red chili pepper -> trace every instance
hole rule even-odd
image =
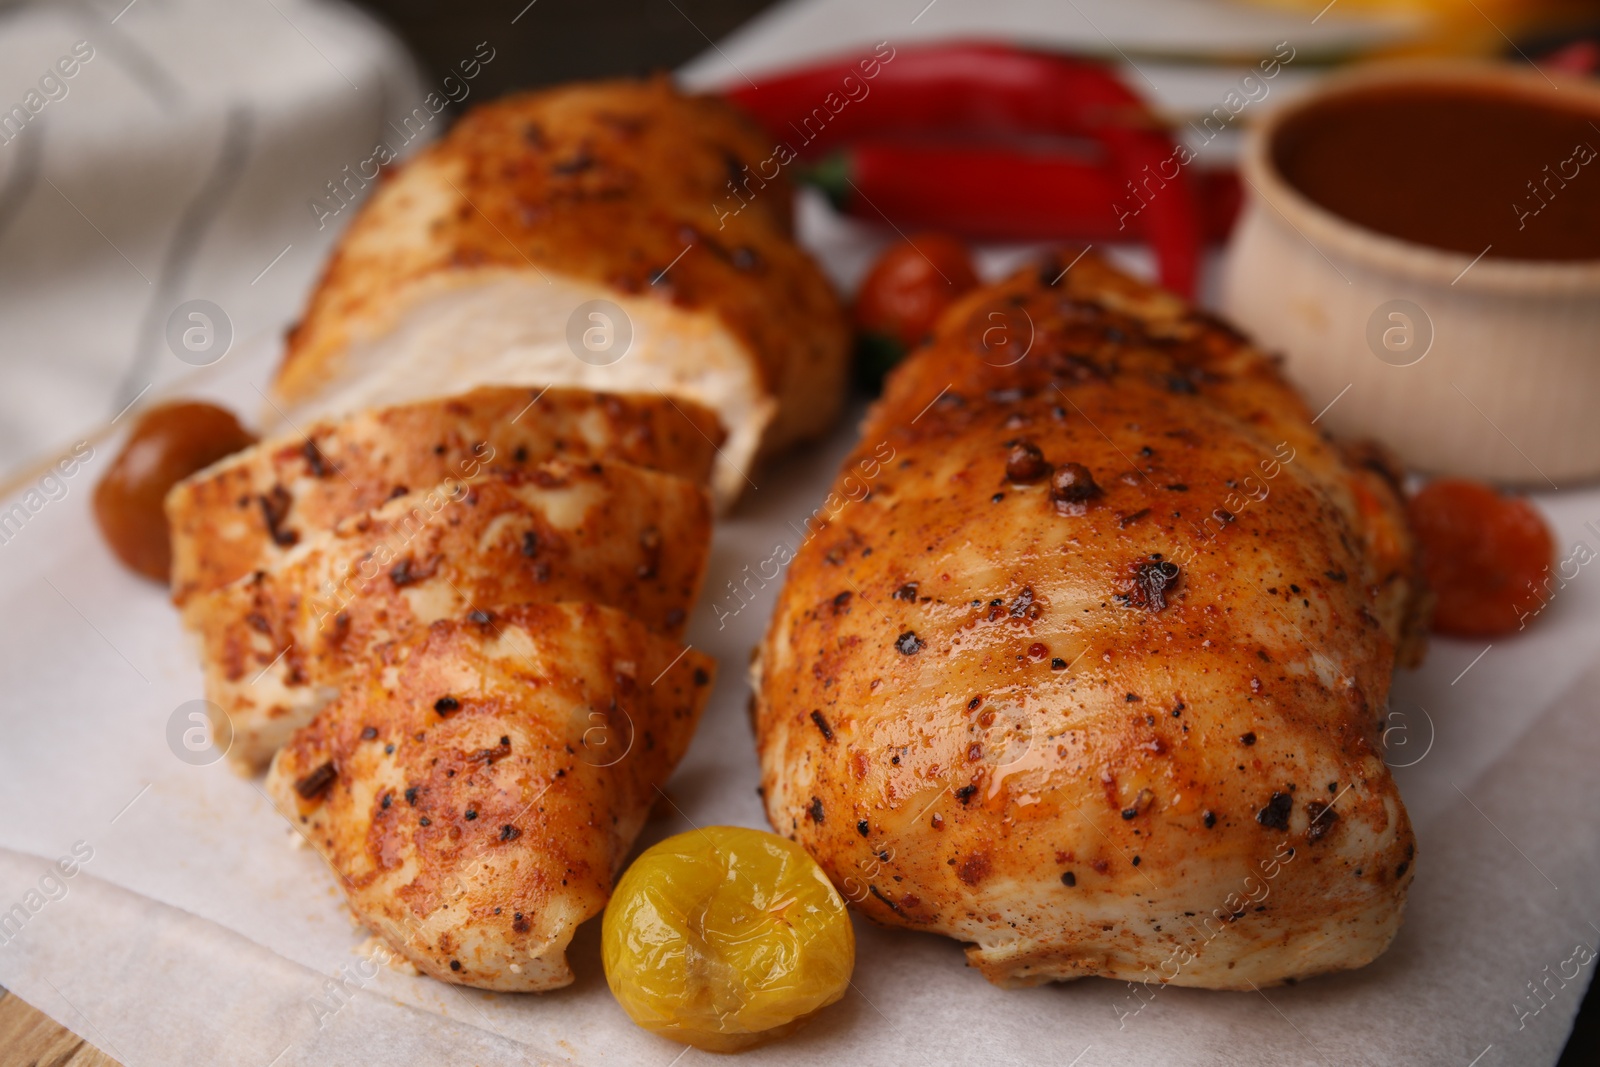
[[[1080,137],[1110,127],[1160,129],[1139,97],[1100,65],[998,44],[952,43],[891,50],[884,56],[840,59],[784,74],[764,76],[759,86],[741,86],[727,96],[757,118],[767,128],[807,155],[862,136],[894,132],[1052,133]]]
[[[799,155],[809,157],[848,141],[887,134],[1016,135],[1091,138],[1103,148],[1117,185],[1147,183],[1154,192],[1138,215],[1140,232],[1155,248],[1163,284],[1192,296],[1201,248],[1200,224],[1189,176],[1174,161],[1175,146],[1138,97],[1101,65],[1001,45],[957,43],[884,51],[867,58],[842,60],[767,79],[758,87],[739,88],[728,94]],[[998,172],[985,194],[1003,202],[1011,196],[1005,172]]]
[[[802,180],[821,189],[837,209],[869,219],[884,214],[903,227],[941,227],[971,238],[994,240],[1064,239],[1116,241],[1139,236],[1143,201],[1118,182],[1101,164],[1069,156],[998,146],[863,140],[832,153],[800,174]],[[1195,171],[1205,239],[1222,241],[1230,232],[1240,205],[1240,186],[1233,171]]]
[[[1600,39],[1575,40],[1542,56],[1539,64],[1542,69],[1554,69],[1575,77],[1592,76],[1600,67]]]

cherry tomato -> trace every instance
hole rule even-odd
[[[1523,616],[1535,612],[1541,601],[1542,582],[1553,560],[1552,534],[1535,508],[1522,498],[1502,496],[1491,487],[1471,480],[1432,481],[1413,497],[1408,510],[1420,541],[1424,570],[1437,598],[1433,629],[1440,633],[1462,636],[1486,637],[1515,632],[1523,626]]]
[[[788,1033],[845,993],[854,964],[854,935],[844,902],[821,869],[799,845],[770,833],[737,827],[711,827],[679,834],[648,849],[625,872],[604,912],[602,935],[604,969],[612,993],[635,1023],[664,1037],[710,1051],[732,1052]]]
[[[940,314],[954,301],[980,283],[965,244],[944,234],[924,233],[892,245],[873,263],[858,292],[854,312],[859,336],[863,377],[878,378],[930,333]]]
[[[242,427],[230,411],[204,402],[178,401],[153,407],[144,414],[104,477],[95,488],[93,501],[96,518],[104,539],[116,555],[130,569],[163,583],[169,579],[171,555],[164,500],[171,487],[186,477],[220,459],[254,443],[255,437]]]

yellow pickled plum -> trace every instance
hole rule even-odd
[[[710,1051],[732,1052],[793,1031],[814,1013],[843,997],[854,963],[854,935],[844,902],[817,864],[798,845],[770,833],[738,827],[711,827],[679,834],[648,849],[624,873],[602,919],[604,968],[610,989],[635,1023],[665,1037]]]

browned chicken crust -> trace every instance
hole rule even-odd
[[[564,951],[577,926],[605,906],[615,876],[657,793],[688,745],[711,684],[714,662],[611,609],[586,604],[528,606],[509,610],[489,623],[442,619],[409,641],[378,648],[370,675],[322,712],[277,755],[266,785],[274,801],[332,866],[356,916],[423,972],[442,980],[505,992],[549,990],[572,982]]]
[[[406,311],[430,297],[514,275],[528,278],[533,297],[566,283],[620,300],[636,297],[686,314],[648,327],[650,331],[683,334],[667,361],[676,364],[669,393],[701,399],[729,418],[757,420],[752,440],[768,452],[827,429],[839,409],[847,367],[848,331],[838,298],[811,258],[791,239],[791,188],[782,173],[767,181],[755,173],[774,147],[756,127],[720,98],[681,95],[666,78],[583,83],[503,98],[468,111],[444,138],[401,167],[363,205],[331,259],[300,323],[292,332],[276,389],[290,407],[315,400],[347,375],[369,373],[348,365],[351,346],[383,337]],[[694,322],[702,314],[736,337],[755,390],[743,411],[711,403],[728,385],[723,369],[706,366],[705,329]],[[564,350],[556,362],[535,365],[611,389]],[[636,354],[614,368],[642,389]],[[749,200],[737,213],[719,206]],[[537,377],[540,384],[575,378]],[[740,469],[753,457],[737,455]]]
[[[723,433],[714,414],[690,402],[653,395],[608,394],[586,390],[489,387],[458,395],[357,413],[341,420],[318,422],[269,440],[219,462],[175,486],[166,501],[173,547],[172,584],[174,601],[180,605],[197,592],[215,589],[257,570],[268,568],[304,537],[409,492],[425,490],[449,478],[468,478],[492,469],[518,470],[554,456],[578,460],[609,457],[701,482],[707,482]]]
[[[755,716],[767,811],[774,828],[805,845],[860,910],[879,921],[969,941],[968,959],[994,983],[1016,985],[1094,975],[1232,990],[1366,964],[1385,949],[1398,928],[1416,844],[1379,742],[1393,666],[1421,656],[1427,607],[1399,492],[1381,455],[1346,451],[1317,433],[1309,410],[1270,361],[1224,324],[1087,256],[1068,269],[1065,256],[973,293],[944,315],[933,340],[894,374],[791,567],[757,664]]]
[[[703,578],[711,535],[711,502],[704,486],[618,462],[552,460],[530,468],[445,484],[404,496],[302,541],[272,566],[217,590],[192,596],[183,609],[185,624],[200,636],[207,697],[231,728],[230,761],[246,773],[260,770],[293,730],[304,724],[353,676],[367,670],[373,647],[443,618],[489,619],[509,604],[563,601],[592,602],[624,610],[654,632],[680,637]]]

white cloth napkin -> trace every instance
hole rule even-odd
[[[423,87],[399,42],[369,18],[342,4],[305,0],[100,0],[0,8],[0,481],[37,460],[49,461],[137,398],[148,400],[218,351],[228,333],[235,348],[252,338],[278,333],[291,321],[346,212],[319,218],[314,201],[334,207],[326,182],[343,183],[381,140],[400,143],[403,120],[420,106],[431,121],[412,120],[413,148],[451,116],[424,106],[430,88],[453,109],[438,87]],[[166,338],[173,311],[192,299],[214,304],[210,326],[181,314],[177,334],[212,343],[180,359]],[[344,196],[355,199],[361,182],[349,181]]]

